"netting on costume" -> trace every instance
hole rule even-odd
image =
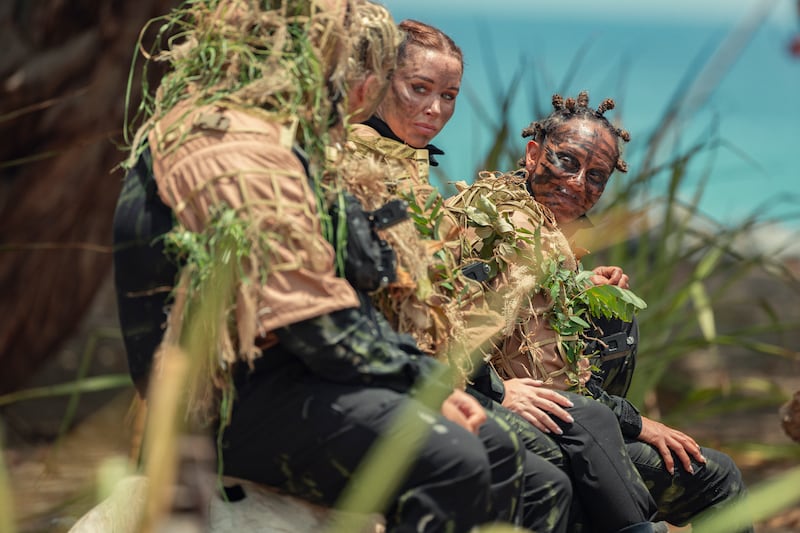
[[[179,344],[203,365],[190,400],[190,411],[214,414],[217,391],[223,390],[222,424],[230,407],[231,363],[237,360],[250,362],[260,354],[265,336],[269,343],[269,307],[258,294],[269,278],[307,265],[312,272],[325,236],[335,241],[325,202],[338,194],[336,178],[326,190],[321,176],[335,173],[325,165],[325,147],[331,143],[331,132],[345,117],[348,84],[369,72],[385,78],[393,68],[399,34],[387,10],[362,0],[346,0],[337,4],[308,0],[193,0],[148,25],[160,28],[153,45],[138,44],[143,57],[144,97],[132,122],[126,125],[131,149],[127,165],[131,165],[151,141],[162,161],[201,139],[228,136],[229,112],[242,112],[266,124],[278,125],[282,133],[265,140],[283,151],[278,161],[229,161],[207,172],[202,183],[188,184],[171,205],[179,218],[205,212],[205,218],[187,226],[185,219],[168,238],[172,251],[182,256],[184,267],[177,285],[164,343]],[[167,63],[170,69],[154,92],[147,84],[147,69],[154,62]],[[280,193],[288,179],[312,201],[289,203]],[[288,150],[295,143],[304,148],[311,176],[307,176],[297,158]],[[298,227],[286,210],[296,210],[298,217],[314,221],[314,228]],[[255,183],[270,190],[272,196],[248,189]],[[217,116],[219,120],[198,119],[198,115]],[[233,143],[227,147],[234,154],[239,148]]]
[[[411,219],[381,231],[381,236],[392,246],[398,258],[397,281],[372,293],[372,299],[396,330],[411,335],[423,351],[450,364],[460,382],[466,381],[473,370],[475,346],[484,343],[487,337],[475,338],[477,329],[468,322],[464,307],[478,307],[480,302],[471,302],[481,290],[462,276],[457,258],[453,253],[455,224],[446,218],[443,199],[436,189],[429,184],[427,153],[379,136],[374,132],[365,134],[357,129],[348,142],[348,148],[342,156],[348,168],[344,182],[346,188],[360,200],[366,209],[372,210],[398,197],[408,202]],[[488,314],[483,317],[479,337],[492,319]]]
[[[576,264],[566,239],[559,230],[551,213],[543,206],[533,200],[526,188],[524,172],[516,173],[483,172],[473,185],[457,184],[459,193],[448,201],[448,205],[466,231],[462,244],[462,257],[485,262],[490,270],[486,296],[490,306],[502,315],[504,324],[501,338],[493,345],[487,357],[504,378],[531,377],[566,388],[578,383],[583,358],[581,350],[569,350],[569,346],[580,342],[578,335],[558,326],[560,321],[573,319],[561,314],[566,311],[569,315],[569,295],[564,282],[577,281]]]

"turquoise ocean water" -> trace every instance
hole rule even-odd
[[[464,10],[453,9],[453,2],[384,1],[397,20],[415,18],[436,25],[452,36],[463,49],[467,65],[455,116],[434,142],[448,154],[440,159],[442,172],[450,179],[472,179],[490,142],[491,122],[477,110],[476,103],[489,111],[490,120],[497,116],[495,91],[505,89],[515,71],[524,70],[522,86],[511,107],[513,137],[524,143],[517,133],[534,118],[534,108],[548,109],[552,92],[574,95],[581,89],[588,89],[595,105],[608,96],[616,98],[619,107],[608,116],[620,118],[633,137],[624,154],[632,168],[679,88],[688,80],[701,80],[692,90],[677,127],[669,131],[660,157],[666,157],[714,136],[721,141],[718,148],[695,159],[682,194],[688,199],[705,173],[710,176],[699,208],[718,221],[734,223],[757,211],[764,217],[780,219],[786,227],[800,230],[800,58],[792,58],[786,49],[790,39],[800,28],[794,9],[775,1],[763,21],[751,11],[720,18],[712,16],[615,16],[612,0],[605,16],[568,10],[570,1],[563,2],[564,9],[537,14],[524,9],[513,12],[489,2]],[[570,81],[566,77],[577,58],[581,58]]]

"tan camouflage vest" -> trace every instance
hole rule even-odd
[[[437,220],[438,235],[434,238],[425,238],[416,229],[413,221],[408,220],[382,232],[382,236],[391,244],[398,256],[398,281],[373,294],[373,300],[397,330],[412,335],[424,352],[455,365],[461,372],[463,382],[474,366],[473,357],[482,355],[480,348],[500,331],[500,316],[485,307],[480,286],[462,275],[459,268],[459,258],[452,252],[458,250],[459,229],[449,214],[440,209],[441,215]],[[357,125],[352,128],[347,144],[347,177],[347,188],[362,201],[366,209],[374,209],[395,198],[404,198],[415,204],[426,217],[434,208],[424,206],[432,194],[439,194],[429,182],[429,162],[427,149],[417,149],[382,136],[369,126]]]
[[[551,212],[532,198],[525,187],[524,178],[514,174],[484,173],[473,185],[457,184],[460,192],[447,202],[463,227],[471,227],[465,234],[464,257],[479,258],[494,264],[496,275],[487,285],[486,300],[504,319],[503,336],[487,355],[490,362],[504,379],[528,377],[544,381],[547,386],[563,390],[571,388],[580,380],[582,385],[588,378],[588,361],[582,360],[575,368],[571,368],[565,357],[561,343],[578,339],[560,337],[549,325],[547,315],[553,304],[548,294],[541,290],[543,260],[557,261],[562,268],[576,270],[577,264],[568,242],[557,226]],[[491,236],[497,237],[491,245],[484,239]],[[485,251],[484,246],[493,246]]]
[[[213,211],[221,206],[236,210],[269,244],[262,252],[249,254],[242,265],[245,280],[237,285],[236,311],[237,339],[229,339],[221,353],[229,360],[234,359],[233,346],[238,346],[239,357],[248,360],[259,355],[264,344],[254,345],[257,337],[268,337],[277,328],[342,309],[359,306],[357,296],[348,283],[334,273],[334,251],[322,234],[316,201],[303,165],[291,150],[294,139],[294,123],[257,108],[243,108],[229,103],[199,106],[189,102],[180,103],[155,125],[148,138],[153,156],[153,170],[162,201],[171,208],[182,226],[194,232],[202,232],[207,229]]]

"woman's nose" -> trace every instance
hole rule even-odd
[[[580,189],[582,190],[585,186],[585,173],[583,169],[582,169],[570,176],[566,181],[567,185],[574,189]]]
[[[433,115],[439,115],[441,110],[438,98],[434,98],[427,107],[426,110],[427,113]]]

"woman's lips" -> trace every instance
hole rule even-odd
[[[556,195],[569,201],[569,202],[576,203],[580,200],[575,194],[571,193],[565,188],[559,187],[556,192]]]
[[[437,133],[437,129],[435,126],[424,123],[414,123],[414,127],[418,129],[419,131],[423,132],[432,136]]]

